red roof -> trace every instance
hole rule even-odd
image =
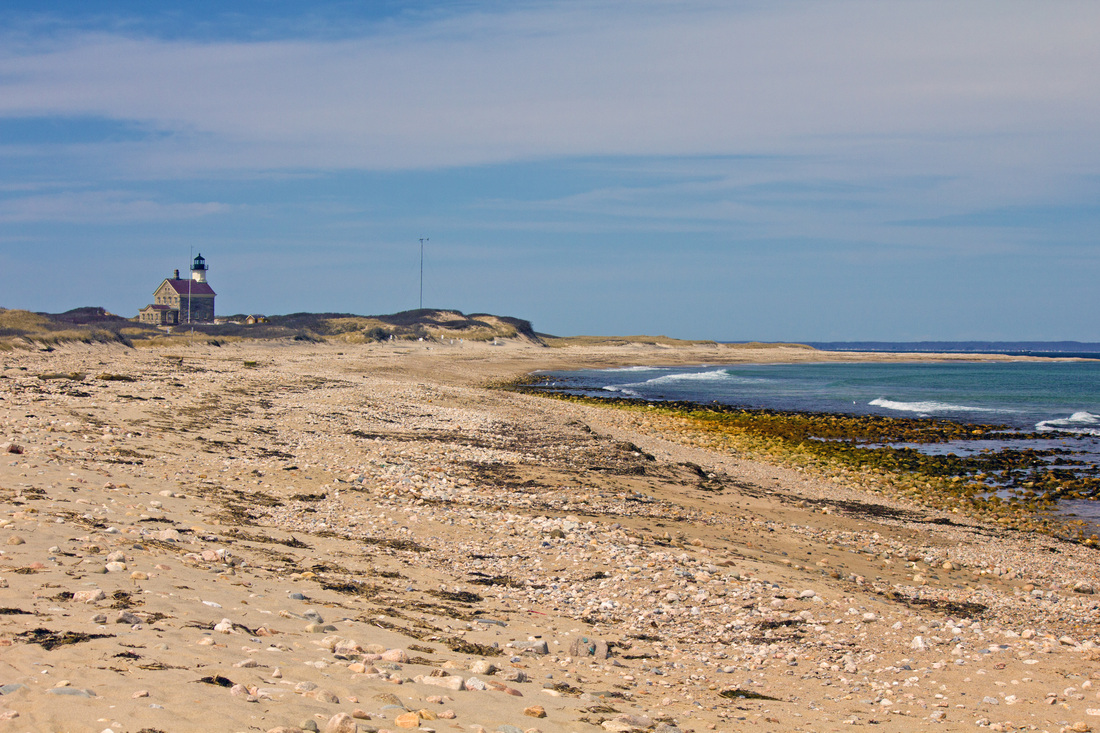
[[[184,295],[192,295],[197,296],[208,295],[212,296],[217,295],[207,283],[202,283],[186,279],[167,279],[166,282],[174,289],[177,294]]]
[[[161,304],[151,304],[142,309],[143,311],[152,309],[157,311],[164,310],[169,310],[169,306]]]

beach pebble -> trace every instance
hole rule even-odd
[[[336,694],[328,690],[321,688],[306,693],[306,697],[308,697],[323,703],[334,704],[339,704],[339,699]]]
[[[544,707],[540,705],[535,705],[524,708],[523,714],[530,717],[539,718],[544,718],[548,716]]]
[[[328,720],[323,729],[323,733],[357,733],[358,729],[358,725],[353,717],[346,713],[341,712],[334,715]]]
[[[63,687],[54,687],[45,691],[50,694],[87,698],[92,698],[97,696],[93,691],[87,689],[83,689],[67,686]]]
[[[394,720],[394,724],[398,727],[408,729],[420,727],[420,721],[421,719],[418,713],[414,712],[408,712],[397,716]]]
[[[522,651],[527,651],[539,655],[545,655],[549,654],[549,649],[546,640],[525,641],[515,641],[511,643],[511,646]]]
[[[108,563],[103,567],[107,573],[115,573],[127,571],[127,565],[123,562],[113,561]]]
[[[230,690],[230,694],[236,697],[244,699],[249,702],[257,702],[258,698],[252,695],[248,688],[242,684],[234,684]]]
[[[436,672],[442,672],[442,670],[437,670],[428,676],[418,676],[413,679],[417,682],[454,691],[460,691],[466,689],[464,679],[456,675],[436,674]]]
[[[99,588],[94,590],[84,590],[74,592],[72,599],[74,602],[83,603],[91,603],[103,600],[107,597],[105,592]]]
[[[489,679],[486,683],[489,687],[496,691],[502,692],[514,696],[522,697],[522,693],[518,690]]]
[[[488,675],[494,674],[498,669],[498,667],[490,661],[482,659],[474,661],[469,667],[469,671],[475,674]]]

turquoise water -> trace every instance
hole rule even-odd
[[[787,411],[945,419],[957,422],[1008,426],[1013,434],[1002,440],[965,441],[909,446],[926,453],[965,455],[1008,448],[1068,451],[1050,465],[1082,475],[1096,475],[1100,461],[1100,361],[1060,362],[1028,362],[815,363],[801,364],[706,365],[691,367],[644,367],[540,373],[550,381],[540,387],[564,392],[594,396],[618,396],[655,401],[683,401]],[[1100,525],[1100,501],[1064,502],[1062,511]]]
[[[691,367],[643,367],[542,373],[552,378],[558,389],[607,397],[609,393],[649,400],[679,400],[781,410],[914,417],[938,417],[964,422],[1004,424],[1023,431],[1062,432],[1083,436],[1100,436],[1100,361],[1049,362],[849,363],[710,365]]]

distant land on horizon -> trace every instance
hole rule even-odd
[[[816,349],[831,351],[855,351],[913,353],[933,352],[938,353],[987,353],[1017,355],[1089,355],[1100,359],[1100,342],[1062,341],[927,341],[905,342],[881,341],[846,341],[816,342],[808,341],[803,343]]]

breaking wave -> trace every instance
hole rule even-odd
[[[907,402],[890,400],[882,398],[878,398],[869,402],[870,405],[898,411],[926,414],[938,412],[1000,412],[995,409],[953,404],[934,401],[927,401]]]
[[[600,388],[605,391],[606,391],[619,393],[631,397],[641,398],[642,394],[628,388],[629,385],[607,385]]]
[[[631,372],[654,371],[659,371],[667,369],[662,367],[642,366],[631,366],[625,367],[606,368],[600,369],[600,373],[616,373]]]
[[[755,384],[766,383],[771,380],[760,378],[741,377],[731,374],[728,370],[721,369],[703,372],[680,374],[670,374],[657,377],[628,386],[657,385],[663,385],[687,382],[718,382],[734,384]]]
[[[1034,426],[1036,430],[1042,432],[1058,431],[1100,436],[1100,416],[1084,411],[1072,413],[1071,417],[1041,421]]]

